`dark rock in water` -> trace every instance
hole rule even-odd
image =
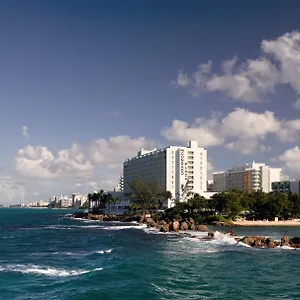
[[[194,219],[190,217],[188,220],[191,224],[194,224],[195,223]]]
[[[155,221],[151,218],[146,218],[145,222],[148,226],[153,227],[156,225]]]
[[[239,240],[239,241],[252,247],[263,248],[274,248],[281,244],[279,243],[281,242],[277,242],[270,238],[268,238],[261,236],[245,236],[245,237]]]
[[[290,246],[290,241],[288,236],[284,236],[283,238],[282,236],[281,243],[280,245],[283,246]]]
[[[179,229],[183,231],[190,229],[189,228],[189,224],[188,226],[187,222],[183,222],[180,224],[180,228]]]
[[[236,233],[232,230],[228,230],[230,231],[225,232],[231,236],[236,236]]]
[[[171,231],[179,232],[177,231],[179,231],[179,227],[180,227],[179,221],[174,221],[171,223],[170,230]]]
[[[170,225],[168,224],[166,224],[164,225],[160,228],[161,233],[162,232],[169,232],[170,230]]]
[[[87,213],[82,212],[78,212],[76,213],[75,213],[71,216],[74,218],[87,218]]]
[[[290,246],[296,248],[300,248],[300,237],[295,237],[291,239],[290,242]]]
[[[207,232],[208,230],[207,226],[203,225],[198,225],[197,228],[198,231],[203,232]]]
[[[196,227],[194,223],[190,223],[188,227],[188,229],[193,231],[196,230]]]
[[[213,239],[214,235],[214,232],[208,232],[208,237],[212,237]]]

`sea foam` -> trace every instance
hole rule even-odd
[[[25,274],[32,274],[48,276],[53,277],[61,277],[76,276],[93,272],[103,270],[103,268],[97,268],[90,270],[73,270],[61,269],[52,267],[35,265],[10,264],[4,266],[0,266],[0,271],[3,272],[15,272]]]

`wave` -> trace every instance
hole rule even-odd
[[[61,277],[76,276],[89,273],[103,270],[103,268],[97,268],[90,270],[71,270],[61,269],[50,267],[35,265],[10,264],[5,266],[0,266],[0,272],[15,272],[25,274],[31,274],[48,276],[53,277]]]
[[[132,225],[116,226],[110,226],[102,227],[102,229],[109,230],[115,230],[132,229],[143,229],[147,228],[147,225],[145,224],[141,224],[143,225]]]

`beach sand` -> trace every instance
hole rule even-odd
[[[300,221],[292,220],[289,220],[285,221],[234,221],[233,223],[240,226],[261,226],[300,226]]]

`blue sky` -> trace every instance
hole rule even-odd
[[[121,173],[122,161],[129,156],[133,156],[140,147],[160,147],[168,145],[185,145],[189,139],[196,139],[207,149],[211,167],[209,172],[227,169],[234,165],[254,160],[283,168],[285,175],[296,178],[300,173],[300,57],[300,23],[298,13],[300,6],[299,1],[248,1],[146,1],[1,1],[0,6],[0,80],[0,142],[0,203],[46,200],[54,193],[84,192],[96,188],[112,189]]]

